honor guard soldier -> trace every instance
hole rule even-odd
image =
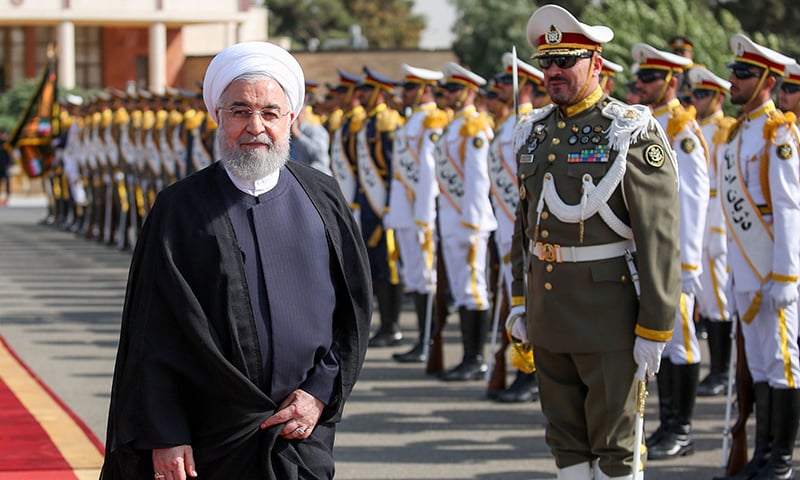
[[[356,143],[356,134],[361,127],[366,115],[364,108],[360,102],[360,98],[355,93],[355,88],[360,82],[360,77],[346,72],[340,69],[336,69],[340,78],[340,82],[335,91],[340,103],[342,111],[341,118],[332,134],[330,154],[331,158],[331,170],[340,187],[345,198],[349,203],[356,216],[356,221],[360,221],[358,213],[358,206],[355,200],[358,185],[355,147]]]
[[[330,136],[328,130],[322,126],[320,117],[312,110],[315,103],[315,93],[318,87],[316,82],[305,81],[304,107],[291,127],[290,159],[312,167],[331,176],[329,149],[330,145]]]
[[[382,220],[388,208],[389,188],[392,175],[392,152],[395,132],[403,123],[399,113],[388,106],[386,100],[394,88],[394,81],[364,67],[364,78],[355,90],[364,109],[366,116],[354,133],[353,163],[357,180],[355,199],[359,214],[360,224],[370,263],[374,291],[377,301],[380,318],[380,326],[368,343],[370,347],[383,347],[397,344],[403,338],[399,326],[399,318],[403,297],[403,288],[401,266],[393,229],[384,227]]]
[[[735,120],[725,116],[722,108],[731,84],[703,67],[696,67],[688,71],[689,81],[692,87],[691,100],[697,114],[697,120],[710,151],[708,169],[710,189],[703,244],[703,270],[700,277],[701,287],[696,299],[701,324],[707,325],[710,372],[699,384],[697,392],[698,396],[716,396],[726,394],[732,342],[731,338],[732,328],[725,288],[728,277],[726,252],[727,248],[725,225],[717,190],[718,181],[720,145],[725,143],[730,128]]]
[[[434,146],[448,121],[447,113],[438,109],[435,102],[436,82],[444,77],[441,72],[401,64],[404,75],[401,85],[403,106],[411,111],[403,126],[396,131],[393,149],[393,174],[390,187],[389,210],[384,217],[384,226],[388,229],[393,229],[402,260],[405,289],[410,292],[414,302],[419,338],[408,352],[392,354],[395,361],[402,362],[426,362],[424,343],[426,325],[432,325],[432,304],[436,278],[434,242],[433,236],[436,219],[436,199],[438,192],[434,155]]]
[[[454,111],[454,117],[436,143],[435,158],[440,194],[438,200],[438,219],[443,259],[454,306],[458,308],[463,350],[462,361],[456,366],[441,373],[441,380],[458,381],[482,379],[487,369],[483,355],[489,327],[489,300],[485,274],[488,238],[497,225],[490,200],[490,183],[488,169],[488,149],[492,135],[490,118],[477,112],[475,101],[479,88],[486,83],[485,79],[457,64],[450,62],[443,67],[444,78],[442,87],[445,105]]]
[[[710,188],[708,173],[708,150],[696,120],[694,108],[684,108],[677,97],[678,88],[683,80],[683,69],[689,63],[689,59],[667,52],[660,51],[646,44],[635,44],[632,49],[632,55],[639,64],[637,74],[637,87],[641,94],[640,102],[651,106],[654,116],[665,130],[677,157],[680,188],[680,242],[682,293],[673,334],[663,353],[664,357],[657,379],[660,407],[660,426],[647,440],[649,459],[664,459],[692,453],[694,444],[691,434],[691,420],[694,410],[701,358],[699,342],[695,333],[694,310],[695,297],[701,290],[700,276],[703,270],[702,255]]]
[[[525,116],[535,108],[542,107],[550,102],[546,95],[534,96],[538,92],[543,92],[544,73],[532,66],[514,57],[512,53],[506,52],[502,57],[504,72],[496,78],[498,93],[498,101],[506,107],[506,117],[496,119],[495,135],[489,150],[489,169],[494,210],[498,225],[494,233],[494,240],[497,246],[500,260],[500,273],[503,277],[504,293],[511,299],[512,274],[511,269],[511,252],[516,212],[519,201],[519,192],[517,179],[516,154],[513,143],[517,116]],[[534,372],[527,372],[517,369],[513,383],[505,390],[497,393],[495,399],[502,403],[521,402],[529,402],[538,399],[536,377]],[[518,78],[518,92],[514,92],[513,77],[515,59]],[[517,113],[513,110],[516,95]],[[501,293],[497,292],[495,298],[500,298]]]
[[[678,99],[686,106],[691,105],[691,84],[687,73],[697,66],[693,63],[694,51],[694,46],[692,41],[687,37],[681,35],[672,37],[669,41],[670,49],[673,54],[689,59],[689,63],[684,68],[684,75],[678,89]]]
[[[534,111],[519,120],[515,135],[520,200],[511,261],[514,275],[512,308],[505,326],[515,338],[533,345],[541,406],[547,421],[545,438],[554,457],[559,479],[630,478],[642,466],[634,463],[637,410],[636,366],[653,376],[658,370],[664,345],[671,337],[680,288],[678,233],[679,224],[677,166],[667,138],[647,107],[626,105],[605,95],[599,84],[602,48],[614,35],[610,28],[583,24],[561,6],[545,5],[533,12],[526,31],[554,105]]]
[[[800,418],[800,355],[798,351],[798,276],[800,272],[800,243],[796,240],[800,227],[800,185],[798,181],[798,135],[794,115],[781,113],[770,98],[792,59],[754,42],[744,35],[736,34],[731,38],[730,45],[735,57],[730,65],[731,102],[741,107],[740,114],[721,153],[719,194],[727,226],[728,242],[728,261],[731,279],[729,300],[739,315],[749,370],[753,381],[756,419],[754,456],[736,479],[793,479],[792,456]]]
[[[800,66],[796,61],[786,67],[785,74],[778,93],[779,107],[785,114],[791,112],[800,117]]]
[[[610,95],[615,85],[616,74],[621,73],[624,69],[622,66],[603,57],[603,63],[600,78],[600,85],[604,93],[608,94]]]

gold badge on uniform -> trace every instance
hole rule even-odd
[[[520,185],[519,190],[519,196],[521,200],[525,200],[527,193],[526,188],[524,185]]]
[[[681,149],[686,153],[691,153],[696,147],[696,145],[693,139],[689,138],[685,138],[681,143]]]
[[[562,39],[562,33],[555,25],[551,25],[549,31],[545,35],[545,40],[548,45],[553,45],[561,43]]]
[[[483,139],[479,137],[475,137],[473,140],[473,144],[475,148],[479,149],[483,147],[484,143]]]
[[[776,151],[779,158],[783,160],[787,160],[792,157],[793,151],[791,145],[787,144],[783,144],[776,147]]]
[[[440,136],[438,133],[434,132],[433,131],[430,135],[430,140],[435,143],[439,141]]]
[[[650,165],[656,168],[660,168],[665,162],[666,154],[664,150],[659,144],[654,144],[647,147],[644,153],[645,161]]]

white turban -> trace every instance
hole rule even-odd
[[[282,48],[272,43],[254,41],[235,44],[223,50],[212,59],[207,69],[203,83],[203,98],[208,111],[214,121],[218,121],[216,111],[219,100],[226,87],[236,78],[244,74],[258,73],[268,75],[276,80],[282,87],[286,93],[296,117],[304,106],[305,84],[303,71],[297,60],[288,52]]]

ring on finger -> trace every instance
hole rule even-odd
[[[295,433],[302,436],[303,435],[305,434],[305,430],[303,427],[299,427],[295,429]]]

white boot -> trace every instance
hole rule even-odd
[[[584,463],[577,464],[569,467],[558,469],[557,480],[593,480],[592,468],[589,462]]]
[[[592,463],[593,477],[594,480],[633,480],[633,476],[632,474],[621,476],[614,477],[610,477],[604,473],[602,471],[599,467],[599,459],[595,459]],[[644,478],[643,474],[639,477],[643,480]]]

